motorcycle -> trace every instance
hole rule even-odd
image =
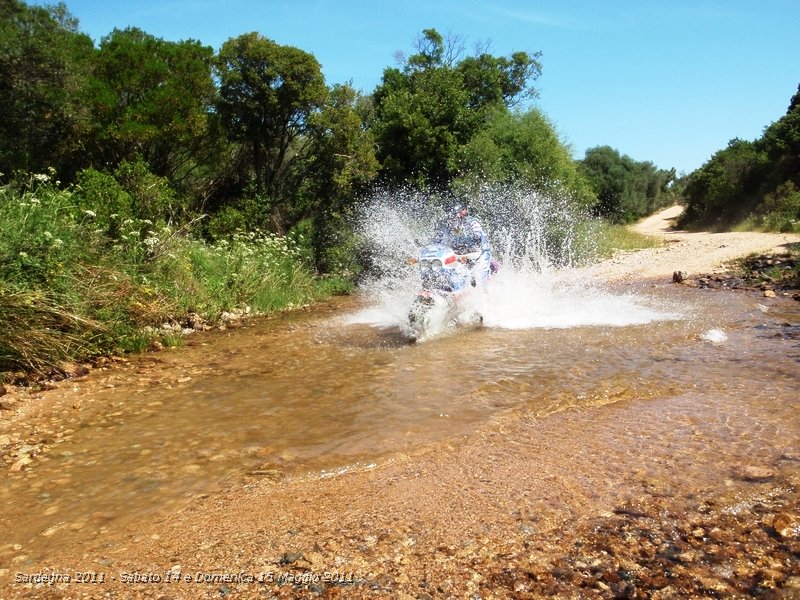
[[[472,267],[480,256],[480,251],[472,253],[459,255],[450,247],[440,244],[430,244],[420,247],[418,258],[409,261],[418,265],[421,286],[414,298],[408,314],[408,326],[413,340],[419,340],[444,329],[462,324],[480,325],[484,321],[479,312],[467,308],[465,300],[477,285]]]

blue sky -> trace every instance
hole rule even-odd
[[[254,30],[281,44],[295,46],[316,55],[329,84],[349,82],[367,94],[378,84],[384,67],[395,66],[396,51],[410,52],[422,29],[430,28],[462,38],[469,53],[475,44],[489,42],[492,54],[505,55],[517,50],[542,53],[543,74],[537,85],[541,96],[533,103],[548,116],[577,159],[590,147],[607,144],[638,160],[648,160],[663,168],[675,167],[680,172],[692,172],[732,138],[756,139],[766,126],[783,115],[800,81],[800,1],[796,0],[615,0],[497,0],[490,2],[463,0],[348,1],[344,0],[64,0],[71,12],[80,20],[80,29],[98,41],[113,29],[134,26],[166,40],[195,39],[218,50],[225,40]]]

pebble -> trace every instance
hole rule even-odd
[[[29,445],[24,445],[19,448],[18,453],[19,457],[26,455],[35,456],[38,450],[38,447]]]
[[[800,521],[796,516],[786,513],[779,513],[772,518],[771,526],[783,539],[796,539],[800,538]]]
[[[10,472],[17,472],[21,471],[25,467],[31,464],[33,461],[28,455],[24,455],[15,462],[10,468]]]
[[[60,527],[62,525],[56,525],[48,528],[40,534],[44,537],[50,537],[56,533]]]
[[[784,584],[784,588],[791,589],[796,589],[800,590],[800,576],[794,576],[787,579]]]
[[[774,470],[767,467],[753,466],[741,466],[734,469],[734,477],[741,480],[751,482],[765,482],[774,478],[776,474]]]

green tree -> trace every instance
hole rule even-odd
[[[323,109],[310,117],[312,146],[306,170],[308,175],[302,188],[307,201],[304,216],[312,219],[312,244],[318,269],[325,271],[341,270],[344,260],[343,251],[351,237],[347,224],[347,215],[358,195],[374,180],[379,168],[374,149],[374,137],[365,125],[365,100],[350,85],[335,85],[331,90]]]
[[[375,178],[379,167],[374,151],[374,137],[366,127],[358,105],[363,100],[350,85],[335,85],[330,91],[325,105],[309,119],[309,138],[311,142],[307,168],[306,187],[319,204],[335,209],[352,202],[358,193]]]
[[[220,89],[219,111],[226,131],[230,139],[249,147],[257,193],[265,195],[271,204],[273,225],[280,230],[287,224],[284,215],[299,182],[297,164],[306,156],[310,143],[309,130],[311,116],[321,108],[327,96],[327,88],[318,62],[312,55],[296,48],[280,45],[254,32],[225,41],[219,53],[216,68]]]
[[[752,226],[789,231],[800,230],[800,152],[800,86],[791,99],[786,114],[766,128],[762,137],[754,141],[732,140],[726,148],[717,152],[702,166],[687,177],[684,194],[687,207],[680,224],[686,227],[727,227],[745,220]]]
[[[458,175],[462,150],[486,125],[488,119],[498,107],[507,107],[536,93],[531,84],[540,74],[539,55],[516,52],[509,58],[498,58],[485,53],[462,59],[458,40],[446,40],[434,29],[425,29],[417,45],[417,52],[404,61],[400,68],[386,68],[382,81],[374,93],[375,112],[374,127],[383,177],[391,182],[414,182],[427,185],[446,186]]]
[[[116,29],[102,40],[95,60],[91,98],[95,122],[96,164],[103,167],[142,157],[155,175],[169,178],[174,182],[205,161],[209,144],[209,118],[217,94],[211,74],[214,50],[195,41],[169,42],[146,33],[135,27],[122,30]]]
[[[756,143],[738,139],[732,139],[726,148],[717,152],[700,168],[688,176],[684,194],[687,207],[680,221],[680,226],[699,227],[727,227],[750,211],[757,202],[760,173],[765,163],[766,158]]]
[[[773,190],[787,181],[791,181],[794,185],[800,187],[800,84],[796,93],[792,97],[786,114],[766,129],[760,143],[770,165],[764,181],[766,192]]]
[[[595,213],[616,222],[632,222],[640,217],[651,213],[673,199],[668,188],[675,179],[675,171],[659,169],[651,162],[639,162],[608,146],[601,146],[587,150],[584,158],[580,163],[579,170],[585,176],[598,200],[592,208]]]
[[[17,170],[43,172],[52,166],[67,179],[77,170],[83,153],[82,141],[88,126],[88,116],[79,99],[93,50],[91,38],[77,31],[78,22],[67,10],[64,4],[48,7],[30,7],[17,0],[0,0],[0,172],[8,175]]]
[[[495,110],[484,129],[477,133],[464,148],[461,157],[461,170],[466,174],[460,178],[461,182],[469,186],[479,185],[485,182],[524,183],[526,187],[544,192],[567,192],[576,203],[586,206],[592,201],[593,195],[584,177],[580,174],[567,146],[560,140],[553,126],[541,111],[534,109],[512,112],[503,107]]]

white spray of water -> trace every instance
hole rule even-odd
[[[723,331],[719,329],[710,329],[701,336],[701,339],[716,345],[724,343],[728,338],[727,334]]]
[[[650,306],[646,300],[631,294],[613,294],[575,268],[594,252],[588,219],[577,212],[564,200],[521,189],[496,187],[484,189],[468,202],[472,214],[480,220],[492,241],[494,255],[502,264],[500,272],[493,276],[486,290],[475,289],[462,300],[462,313],[480,313],[486,327],[513,329],[636,325],[676,318],[674,314]],[[402,190],[375,194],[363,207],[358,218],[358,230],[363,239],[368,272],[360,286],[360,293],[369,300],[370,307],[350,316],[349,323],[366,323],[382,327],[407,327],[409,309],[420,284],[416,267],[408,264],[408,259],[416,256],[419,244],[427,242],[455,199]],[[433,325],[433,335],[447,328],[445,321]]]

